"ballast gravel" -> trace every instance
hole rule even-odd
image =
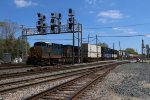
[[[2,100],[24,100],[31,96],[39,93],[43,91],[58,85],[70,80],[74,79],[75,78],[80,76],[71,76],[73,77],[69,77],[65,79],[61,79],[58,81],[59,80],[56,81],[48,82],[41,84],[30,87],[28,87],[21,89],[12,91],[8,93],[0,94],[0,100],[1,100],[2,97]]]
[[[21,68],[9,69],[2,69],[4,70],[0,69],[0,75],[7,74],[16,73],[21,72],[25,72],[32,69],[35,69],[35,67],[32,67],[28,68]]]
[[[117,67],[115,69],[109,73],[109,74],[104,80],[104,81],[98,83],[90,89],[87,90],[81,98],[78,99],[81,100],[150,100],[150,64],[143,63],[131,63],[127,64],[121,65]]]

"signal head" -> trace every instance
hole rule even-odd
[[[46,16],[42,16],[44,17],[41,19],[45,20],[46,18]]]
[[[37,21],[37,24],[40,25],[41,23],[41,21]]]
[[[46,23],[43,23],[43,27],[45,28],[47,26]]]
[[[51,18],[55,18],[55,16],[56,18],[55,13],[51,13]]]
[[[41,13],[37,13],[37,16],[40,17],[41,17]]]
[[[69,12],[67,13],[72,14],[72,9],[69,9]]]
[[[72,22],[72,18],[67,19],[70,21],[68,22]]]
[[[61,13],[59,13],[58,16],[59,19],[61,19]]]
[[[41,32],[41,26],[37,26],[37,31],[40,32]]]
[[[69,30],[72,30],[73,24],[71,23],[69,23],[69,28],[68,26]]]
[[[46,29],[44,29],[46,28],[42,29],[42,32],[43,34],[46,33]]]
[[[51,31],[54,31],[55,30],[55,26],[53,25],[51,25]]]
[[[55,23],[55,20],[53,19],[51,19],[51,23]]]

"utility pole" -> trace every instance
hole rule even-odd
[[[120,41],[119,40],[119,44],[120,54],[119,54],[122,61],[122,54]]]
[[[144,40],[142,38],[142,64],[143,62],[144,56],[143,52],[144,46]]]
[[[19,58],[19,56],[20,46],[19,48],[20,45],[18,45],[17,48],[17,58]],[[20,44],[20,38],[19,36],[17,42]]]
[[[90,34],[88,34],[88,45],[90,41]]]
[[[22,60],[24,63],[24,25],[21,25],[22,33]]]
[[[98,36],[96,34],[96,43],[97,55],[97,62],[98,60]]]
[[[81,26],[81,50],[80,54],[81,58],[81,64],[83,62],[83,58],[82,54],[83,54],[82,41],[82,23]]]
[[[73,33],[73,37],[72,37],[73,39],[72,46],[73,44],[72,49],[72,65],[74,65],[75,55],[74,50],[75,42],[75,38],[74,40],[75,36],[75,25],[74,27],[75,23],[74,14],[72,10],[73,9],[69,9],[68,15],[69,17],[68,21],[69,21],[68,25],[69,23],[69,30],[70,28],[72,35]],[[78,26],[77,25],[77,27],[78,27]]]
[[[26,37],[27,33],[27,29],[26,31],[25,34],[26,32],[24,39],[25,37],[25,61],[27,61],[27,57],[28,53],[27,51],[28,51],[27,47],[28,49],[27,44],[27,35]]]
[[[78,62],[79,64],[81,60],[80,57],[80,51],[81,47],[80,42],[80,37],[79,26],[79,22],[78,25]]]
[[[75,43],[74,34],[74,16],[73,19],[73,41],[72,54],[72,63],[74,66],[74,47]]]
[[[90,34],[88,34],[88,45],[90,45]],[[91,59],[91,45],[90,48],[90,52],[89,50],[90,56]]]
[[[113,61],[114,59],[114,46],[115,44],[113,42]]]
[[[27,52],[27,34],[28,30],[24,28],[24,25],[21,25],[22,31],[22,61],[25,62],[26,62],[28,53]]]
[[[147,61],[149,57],[149,45],[147,43],[146,48],[146,49]]]

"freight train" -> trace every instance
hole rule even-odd
[[[65,45],[53,43],[43,42],[36,42],[33,47],[30,48],[28,57],[27,62],[27,64],[38,65],[44,65],[49,64],[47,65],[63,64],[67,64],[72,63],[72,45]],[[82,55],[81,55],[83,59],[83,62],[90,62],[103,60],[107,60],[118,59],[119,55],[119,52],[116,50],[111,49],[106,47],[103,47],[86,43],[83,43],[81,47],[82,51]],[[78,61],[78,46],[75,46],[74,49],[74,55],[75,61],[73,62],[77,63]]]

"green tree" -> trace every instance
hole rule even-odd
[[[0,23],[0,58],[2,58],[2,53],[10,53],[12,54],[12,58],[14,58],[18,56],[21,56],[22,52],[22,40],[17,38],[16,37],[16,33],[19,29],[19,25],[18,27],[17,23],[6,20],[1,22]],[[29,49],[29,45],[28,43],[28,47]]]
[[[108,44],[104,43],[98,43],[98,45],[104,47],[108,47]]]
[[[135,55],[139,54],[132,48],[128,48],[125,50],[124,51],[130,54],[137,54]]]

